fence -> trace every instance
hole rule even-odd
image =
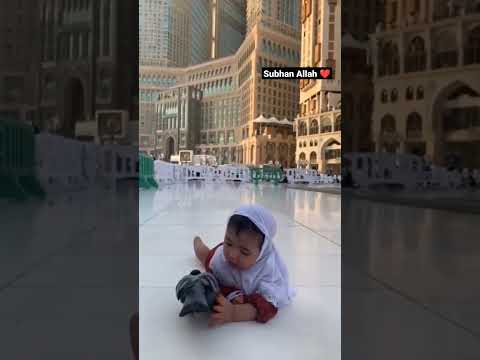
[[[450,171],[444,167],[432,166],[427,166],[423,158],[415,155],[407,154],[377,153],[352,153],[344,155],[351,163],[351,171],[354,182],[361,187],[370,187],[378,185],[396,185],[410,190],[435,189],[457,189],[464,186],[471,172],[467,169],[460,171]],[[480,182],[480,170],[476,169],[472,171],[472,178],[478,183]]]
[[[33,131],[31,127],[20,122],[7,119],[0,119],[0,197],[19,199],[25,199],[31,196],[43,197],[44,192],[35,175],[35,147]]]
[[[151,188],[158,188],[158,185],[154,177],[155,175],[154,160],[148,156],[144,154],[140,153],[139,156],[139,186],[146,189]]]

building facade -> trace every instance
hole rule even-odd
[[[139,22],[140,64],[173,67],[182,67],[206,61],[209,57],[208,44],[209,26],[210,28],[209,10],[210,4],[209,0],[139,0]]]
[[[344,80],[342,87],[342,118],[345,120],[342,125],[342,149],[343,153],[358,152],[370,152],[374,151],[374,147],[371,134],[372,129],[373,89],[372,70],[369,64],[368,53],[369,44],[368,41],[361,41],[354,38],[350,33],[345,33],[342,38],[342,65],[343,63],[342,76]]]
[[[229,56],[235,54],[245,38],[246,31],[245,4],[245,0],[210,0],[210,17],[211,21],[210,34],[210,58],[213,59]]]
[[[300,1],[296,0],[246,0],[246,8],[247,32],[249,32],[253,29],[255,25],[261,22],[270,26],[271,28],[282,24],[286,26],[292,27],[295,31],[299,31],[300,27],[299,19],[300,17]]]
[[[37,94],[38,113],[37,121],[40,128],[67,136],[89,141],[98,141],[98,132],[95,114],[98,110],[122,110],[127,112],[128,116],[126,143],[138,144],[138,74],[136,70],[138,63],[138,52],[134,45],[138,42],[137,33],[130,30],[138,26],[138,5],[133,1],[124,1],[120,2],[111,0],[91,1],[74,1],[68,0],[60,1],[44,0],[39,3],[41,24],[39,86]]]
[[[2,47],[0,59],[0,118],[7,118],[21,121],[32,122],[35,117],[35,94],[37,86],[36,72],[38,71],[39,35],[40,24],[38,20],[39,6],[39,1],[32,1],[4,0],[2,4],[2,10],[0,14],[0,46]]]
[[[303,2],[301,10],[302,37],[301,46],[301,67],[331,67],[333,72],[333,80],[300,80],[300,112],[296,120],[296,162],[299,166],[317,169],[322,172],[330,170],[336,173],[340,173],[341,143],[341,125],[342,117],[340,108],[341,98],[341,1],[323,0],[308,0]]]
[[[343,0],[341,9],[342,15],[342,75],[343,79],[342,90],[342,117],[344,121],[342,127],[342,153],[359,152],[368,152],[375,151],[372,136],[373,87],[372,68],[369,62],[369,35],[375,32],[376,26],[384,17],[383,0],[366,0],[362,1],[350,0]]]
[[[372,134],[377,151],[413,153],[425,157],[436,164],[444,165],[450,154],[457,154],[465,167],[480,167],[480,75],[480,4],[476,1],[387,1],[385,3],[385,21],[372,36],[371,41],[373,56],[375,101],[374,105]]]
[[[293,121],[298,111],[298,81],[286,80],[262,80],[261,75],[262,67],[269,66],[290,67],[299,65],[300,57],[300,35],[296,27],[275,18],[264,18],[260,14],[241,45],[233,55],[177,70],[175,76],[171,74],[172,70],[162,67],[140,67],[140,79],[149,79],[175,78],[177,86],[191,86],[201,91],[199,139],[192,150],[199,154],[216,155],[218,163],[264,164],[270,162],[278,162],[285,167],[295,165],[295,136],[293,130]],[[173,149],[182,149],[181,138],[178,146],[162,122],[157,128],[156,144],[165,144],[155,150],[157,155],[169,153],[165,147],[167,137],[173,139]],[[141,93],[160,91],[160,94],[152,95],[154,99],[144,101],[159,108],[158,96],[170,89],[151,88],[141,81]],[[159,115],[152,120],[158,122]],[[149,137],[146,130],[144,137]]]
[[[163,152],[156,155],[160,158],[169,160],[171,155],[178,154],[179,150],[186,149],[192,149],[199,143],[201,120],[201,109],[202,91],[192,86],[187,85],[170,88],[161,93],[156,104],[157,127],[156,132],[160,131],[161,135],[156,140],[155,148],[163,149]]]
[[[139,145],[141,150],[154,155],[157,146],[155,134],[158,125],[157,120],[156,101],[160,99],[160,93],[167,88],[176,86],[179,83],[183,83],[183,76],[184,72],[182,68],[162,68],[159,72],[159,67],[151,66],[140,66],[139,72]]]

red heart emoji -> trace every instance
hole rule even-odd
[[[320,74],[324,79],[329,77],[330,75],[330,69],[322,69],[321,71],[320,69]]]

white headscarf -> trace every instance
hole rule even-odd
[[[252,221],[260,230],[264,235],[264,241],[259,255],[254,265],[250,268],[246,270],[240,270],[232,267],[224,257],[223,249],[223,245],[216,250],[211,260],[210,265],[213,274],[222,285],[241,289],[242,292],[236,292],[229,295],[228,299],[230,300],[244,293],[247,295],[257,293],[261,295],[269,302],[278,308],[287,305],[295,295],[295,291],[289,287],[288,272],[287,267],[276,250],[272,240],[276,233],[277,226],[274,218],[268,210],[258,205],[245,205],[234,211],[233,215],[241,215],[246,217]]]

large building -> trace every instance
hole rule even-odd
[[[343,79],[342,88],[342,116],[344,120],[342,126],[342,153],[359,152],[372,152],[374,148],[371,134],[372,124],[373,92],[372,69],[369,63],[369,34],[374,33],[377,25],[384,18],[383,5],[383,0],[343,0],[341,9],[342,13],[342,75]]]
[[[138,26],[138,4],[134,1],[115,1],[111,0],[91,1],[63,1],[41,0],[39,17],[41,24],[39,86],[37,99],[38,105],[38,126],[52,132],[89,141],[99,141],[95,113],[100,110],[117,110],[124,111],[128,120],[125,131],[126,138],[120,141],[131,143],[138,143],[138,74],[136,70],[138,62],[138,53],[133,44],[137,44],[137,33],[130,30]]]
[[[31,122],[35,117],[35,93],[37,84],[36,73],[38,69],[39,35],[39,23],[38,19],[39,7],[39,1],[33,1],[3,0],[0,15],[0,45],[1,49],[0,64],[0,118],[6,118]]]
[[[140,64],[148,65],[183,67],[209,60],[209,36],[210,20],[209,16],[210,0],[139,0],[139,31],[140,53]]]
[[[323,172],[329,170],[340,173],[341,143],[341,113],[340,109],[341,95],[341,0],[308,0],[303,2],[301,12],[302,35],[301,50],[301,67],[331,67],[333,72],[333,80],[300,80],[300,113],[296,120],[296,162],[299,166],[317,169]]]
[[[160,93],[167,88],[172,87],[179,83],[183,82],[183,75],[184,71],[180,68],[168,67],[159,71],[159,67],[151,66],[140,66],[139,73],[140,73],[139,80],[139,145],[142,150],[148,153],[154,154],[157,147],[155,132],[158,126],[156,104],[160,97]]]
[[[252,30],[257,23],[261,22],[271,27],[275,27],[275,25],[282,24],[293,28],[298,31],[300,27],[299,19],[300,17],[300,2],[297,0],[246,0],[247,4],[246,8],[247,28],[248,32]]]
[[[245,38],[246,29],[245,6],[245,0],[210,0],[210,17],[211,21],[210,36],[210,58],[213,59],[229,56],[235,54],[238,49]]]
[[[295,164],[295,139],[293,129],[293,120],[297,114],[298,104],[298,81],[286,80],[261,80],[261,67],[268,66],[290,67],[299,65],[300,55],[299,47],[300,41],[298,27],[276,18],[263,18],[260,13],[242,44],[233,55],[188,67],[174,70],[161,67],[140,67],[140,89],[141,97],[147,106],[155,105],[158,111],[155,119],[144,119],[145,129],[141,134],[146,143],[158,145],[154,151],[157,155],[169,153],[168,149],[182,149],[182,128],[179,139],[172,135],[171,129],[164,129],[165,122],[160,121],[165,107],[161,110],[159,97],[171,90],[161,87],[169,79],[170,83],[185,89],[191,86],[201,91],[201,111],[199,133],[199,139],[192,150],[199,154],[215,154],[220,163],[260,164],[277,161],[285,167]],[[153,122],[157,137],[149,138],[148,125]],[[276,5],[284,4],[279,0]]]
[[[385,5],[385,21],[372,36],[371,42],[374,64],[374,86],[375,96],[372,133],[377,151],[400,152],[411,153],[426,157],[437,164],[445,164],[447,158],[452,154],[457,154],[465,167],[480,167],[480,3],[476,1],[418,1],[386,0]]]
[[[234,54],[239,48],[245,37],[246,30],[245,7],[245,0],[140,0],[139,6],[140,32],[140,64],[147,66],[185,67]]]

